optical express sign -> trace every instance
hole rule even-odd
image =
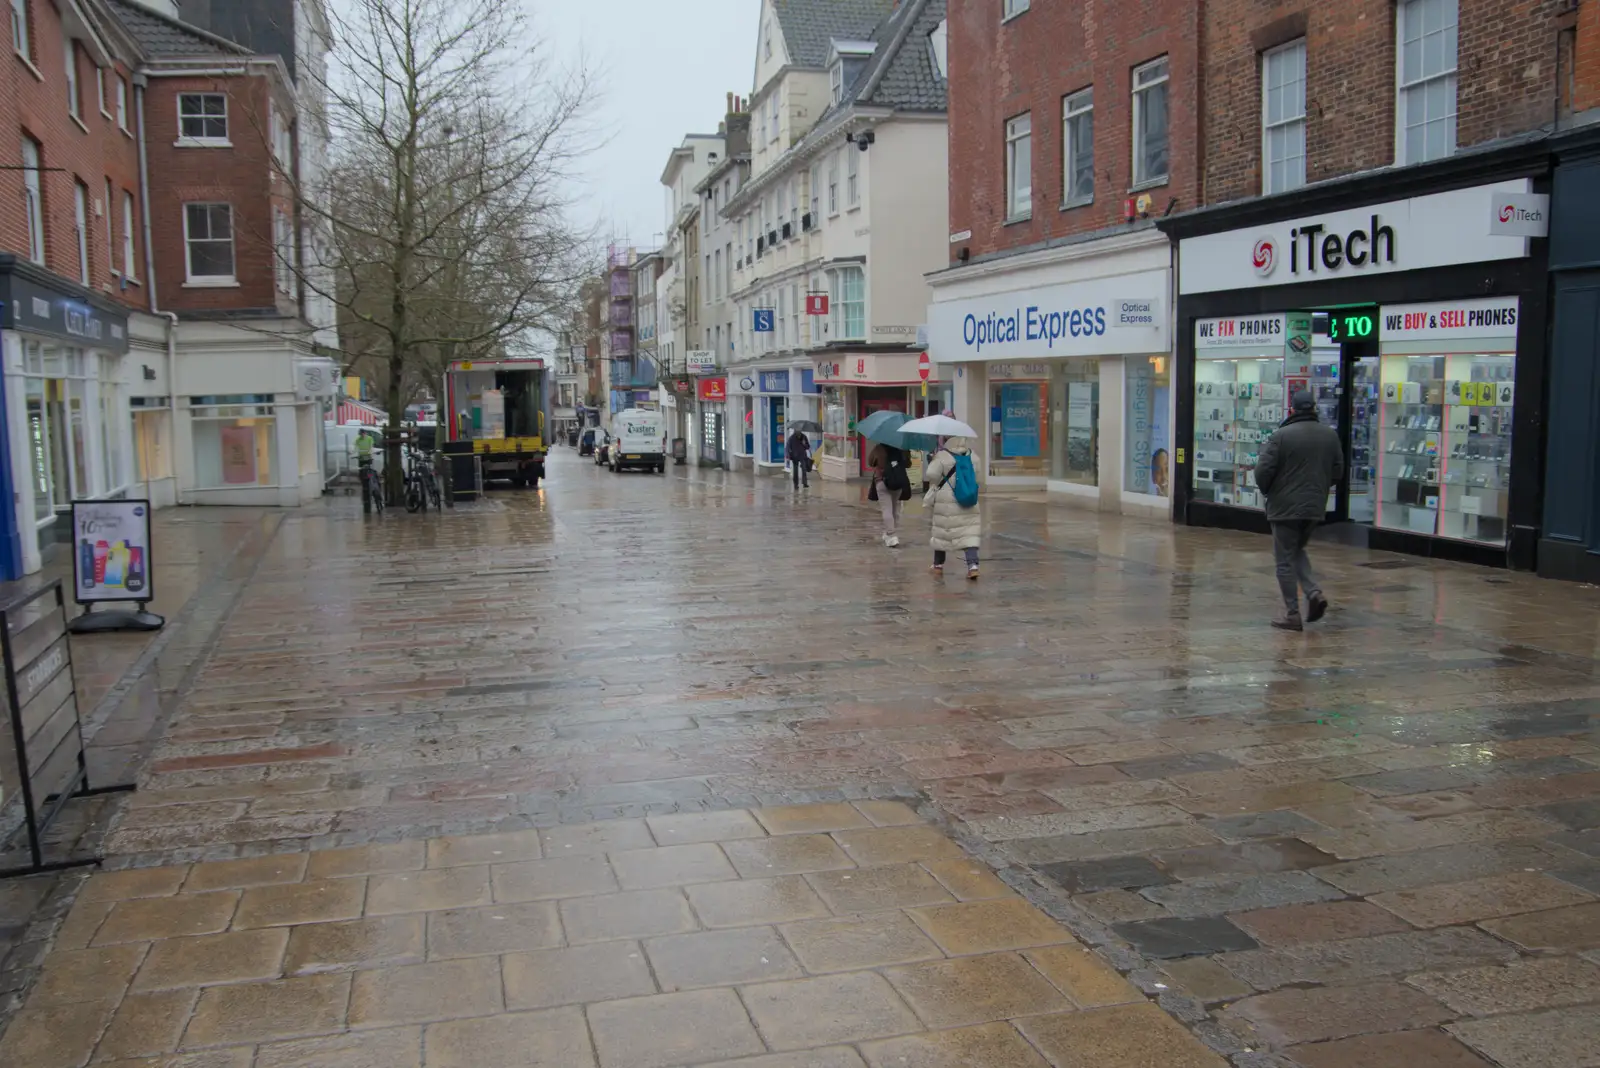
[[[981,298],[934,303],[929,312],[930,347],[935,360],[945,362],[1156,352],[1167,349],[1167,328],[1164,302],[1159,294],[1165,287],[1165,272],[1151,272],[1083,283],[1014,291]]]
[[[1179,291],[1183,295],[1284,285],[1523,257],[1527,255],[1527,238],[1546,235],[1548,223],[1548,198],[1530,193],[1527,179],[1452,191],[1183,240],[1179,252]]]

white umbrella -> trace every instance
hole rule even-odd
[[[977,431],[965,423],[945,415],[933,415],[909,421],[901,425],[899,429],[902,433],[928,435],[938,437],[958,437],[975,438],[979,436]]]

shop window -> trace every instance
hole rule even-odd
[[[1023,114],[1008,121],[1005,128],[1006,146],[1005,152],[1006,210],[1008,220],[1028,217],[1031,213],[1031,114]]]
[[[1098,486],[1099,360],[1091,358],[1076,358],[1057,363],[1051,366],[1050,459],[1050,477],[1055,480],[1090,486]]]
[[[1197,352],[1193,473],[1194,499],[1247,508],[1263,508],[1263,500],[1253,477],[1261,446],[1282,421],[1286,408],[1285,362],[1282,356],[1212,356]]]
[[[171,421],[170,412],[165,410],[134,410],[134,429],[139,480],[146,483],[172,477],[170,437]]]
[[[27,429],[30,459],[30,476],[32,481],[34,518],[37,523],[52,521],[54,516],[53,485],[53,455],[44,380],[29,377],[26,381]]]
[[[1125,442],[1123,487],[1126,492],[1169,497],[1173,459],[1168,414],[1171,409],[1169,357],[1129,357],[1125,362]]]
[[[1398,154],[1400,163],[1411,164],[1447,157],[1455,152],[1457,132],[1457,78],[1458,0],[1402,0],[1397,9],[1399,57],[1397,115]]]
[[[857,448],[857,437],[854,432],[855,421],[850,412],[849,399],[845,391],[838,388],[826,388],[822,396],[822,404],[824,433],[820,453],[848,461],[853,465],[858,461]]]
[[[273,407],[266,405],[249,406],[198,406],[191,409],[197,489],[270,487],[276,485],[275,473],[277,468],[276,419]]]
[[[991,382],[990,391],[991,404],[990,423],[991,446],[989,470],[990,476],[1021,476],[1042,477],[1046,475],[1045,458],[1050,447],[1049,425],[1046,419],[1045,393],[1048,387],[1047,371],[1042,364],[1029,372],[1038,376],[1038,380]]]
[[[1513,411],[1515,355],[1504,352],[1438,354],[1391,352],[1386,348],[1381,358],[1378,429],[1376,526],[1499,546],[1506,543]]]
[[[1306,180],[1306,44],[1301,40],[1266,53],[1262,57],[1263,122],[1263,194],[1284,192],[1304,185]]]
[[[1136,69],[1133,74],[1133,183],[1135,187],[1159,184],[1167,179],[1169,166],[1168,105],[1169,61],[1164,57]]]

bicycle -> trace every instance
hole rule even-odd
[[[384,511],[385,503],[382,483],[370,459],[362,459],[359,467],[363,512],[370,514],[375,510],[379,515]]]
[[[405,477],[405,507],[409,513],[426,512],[430,501],[437,510],[441,505],[441,496],[431,461],[418,449],[410,448],[407,452],[407,465]]]

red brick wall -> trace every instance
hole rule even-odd
[[[1575,34],[1570,55],[1571,69],[1571,111],[1578,112],[1600,107],[1600,1],[1588,0],[1579,7],[1573,30]]]
[[[151,78],[146,100],[154,252],[162,307],[172,311],[215,312],[275,308],[288,314],[294,311],[292,302],[275,287],[272,208],[292,212],[288,191],[276,177],[270,149],[270,81],[260,76]],[[236,288],[186,287],[187,265],[183,215],[185,203],[229,203],[233,206]],[[228,98],[228,129],[231,148],[179,147],[178,96],[185,92],[224,93]]]
[[[1259,195],[1261,188],[1261,52],[1300,36],[1307,43],[1307,179],[1312,182],[1389,165],[1395,158],[1396,81],[1395,0],[1349,0],[1312,4],[1297,0],[1214,0],[1206,6],[1203,51],[1207,58],[1203,87],[1207,146],[1203,196],[1207,204]],[[1553,119],[1555,91],[1556,0],[1459,0],[1458,89],[1458,145],[1467,148],[1545,126]],[[1595,22],[1596,0],[1585,0],[1589,22]],[[1588,36],[1590,56],[1595,55],[1594,33]]]
[[[91,288],[133,307],[143,306],[147,298],[141,286],[123,288],[111,274],[113,252],[119,267],[123,240],[120,199],[124,190],[135,194],[135,272],[142,280],[144,244],[138,197],[138,148],[133,137],[118,130],[115,118],[114,73],[129,78],[125,65],[107,71],[106,116],[98,100],[94,62],[80,47],[76,53],[82,127],[68,113],[62,24],[56,7],[46,0],[29,0],[31,65],[18,58],[10,40],[9,9],[1,19],[0,76],[0,164],[12,169],[0,170],[0,249],[27,258],[29,249],[27,222],[22,193],[21,142],[25,134],[41,144],[46,267],[75,283],[79,277],[74,181],[81,181],[89,191],[88,235]],[[104,216],[96,213],[97,205],[113,214],[115,236],[108,250]],[[117,204],[103,206],[106,178],[112,179]],[[131,81],[129,91],[129,126],[133,128]]]
[[[1195,207],[1198,195],[1196,100],[1198,5],[1191,0],[1085,0],[1071,4],[1055,0],[1034,0],[1030,10],[1002,24],[1000,0],[949,0],[949,50],[950,224],[952,231],[971,230],[974,237],[951,250],[968,247],[975,256],[1122,223],[1131,177],[1131,69],[1163,55],[1169,56],[1170,176],[1167,185],[1148,190],[1157,215],[1176,197],[1176,211]],[[1062,211],[1062,97],[1093,85],[1096,193],[1093,205]],[[1005,123],[1025,110],[1032,113],[1032,220],[1006,226]]]

